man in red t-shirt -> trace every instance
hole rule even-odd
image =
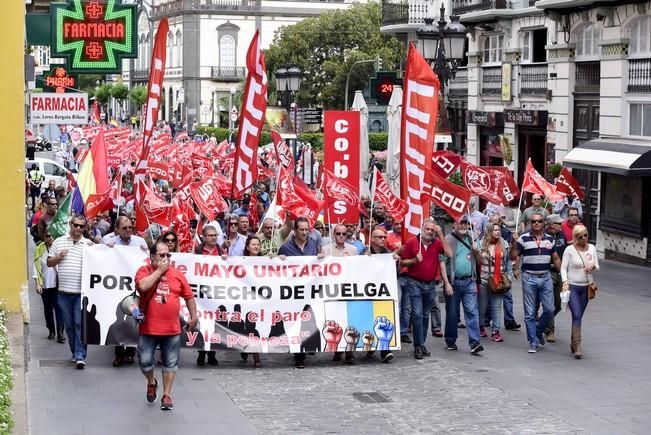
[[[432,354],[425,348],[425,342],[428,330],[430,312],[434,301],[436,285],[439,274],[439,254],[443,253],[447,256],[451,255],[450,247],[443,234],[441,227],[437,225],[434,219],[428,218],[424,222],[420,235],[405,242],[401,255],[400,265],[407,268],[405,273],[403,282],[407,290],[411,305],[411,313],[414,348],[414,355],[417,360]]]
[[[180,351],[181,331],[179,317],[181,297],[185,300],[190,316],[187,326],[191,331],[198,325],[196,306],[192,291],[184,275],[170,264],[171,255],[166,243],[160,239],[150,249],[151,264],[140,267],[135,276],[136,288],[140,295],[140,308],[145,314],[144,320],[139,327],[138,355],[140,368],[147,379],[147,401],[152,404],[157,398],[158,382],[154,376],[155,361],[154,356],[155,349],[159,345],[163,366],[163,395],[161,401],[161,410],[171,410],[173,406],[170,394],[177,369]]]
[[[578,208],[574,207],[570,207],[568,210],[568,217],[562,224],[561,228],[567,240],[568,245],[573,243],[572,232],[575,225],[580,223],[579,217],[579,213]]]

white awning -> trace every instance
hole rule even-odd
[[[582,169],[634,176],[651,176],[651,140],[647,141],[617,138],[605,138],[588,141],[569,151],[563,159],[563,164],[572,168]]]

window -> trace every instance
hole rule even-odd
[[[501,63],[503,59],[503,55],[504,35],[493,35],[485,38],[484,42],[483,63]]]
[[[170,31],[168,34],[167,41],[167,48],[166,63],[166,67],[170,67],[172,64],[172,57],[174,40],[173,35]]]
[[[603,173],[602,178],[603,189],[602,198],[602,214],[600,220],[600,229],[621,234],[637,237],[642,237],[644,232],[643,227],[643,198],[644,184],[643,177],[626,176],[607,173]]]
[[[542,63],[547,61],[546,49],[545,47],[547,43],[547,29],[537,29],[523,32],[521,43],[521,61],[524,63]]]
[[[579,30],[577,34],[576,53],[577,57],[597,57],[599,54],[599,50],[598,43],[601,38],[601,28],[593,24],[589,24]]]
[[[176,66],[182,66],[183,61],[182,57],[183,49],[183,45],[182,34],[180,30],[177,30],[176,35],[176,51],[177,49],[176,57],[177,63],[176,61]]]
[[[629,53],[632,55],[651,56],[651,16],[645,16],[634,22],[630,29],[630,34]]]
[[[635,136],[646,136],[651,137],[651,103],[646,104],[640,103],[630,103],[629,124],[629,134]]]
[[[219,66],[224,67],[235,67],[235,39],[230,35],[225,35],[221,37],[219,45]]]

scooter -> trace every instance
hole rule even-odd
[[[40,152],[45,151],[51,151],[52,149],[52,145],[50,141],[42,137],[37,137],[35,145],[36,151]]]

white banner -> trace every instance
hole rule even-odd
[[[84,125],[88,123],[88,93],[32,93],[30,96],[30,118],[32,124],[82,124]]]
[[[179,253],[172,253],[171,263],[185,275],[195,296],[200,324],[197,331],[183,332],[182,345],[186,347],[247,352],[308,352],[400,349],[398,290],[395,264],[391,254],[339,258],[289,257],[285,260],[265,257],[233,257],[223,260],[219,257]],[[85,250],[82,274],[82,335],[89,344],[115,345],[137,343],[137,327],[135,321],[120,310],[120,302],[134,290],[134,276],[139,267],[149,261],[149,255],[138,248],[97,246]],[[180,324],[185,324],[189,317],[186,305],[181,301]]]

